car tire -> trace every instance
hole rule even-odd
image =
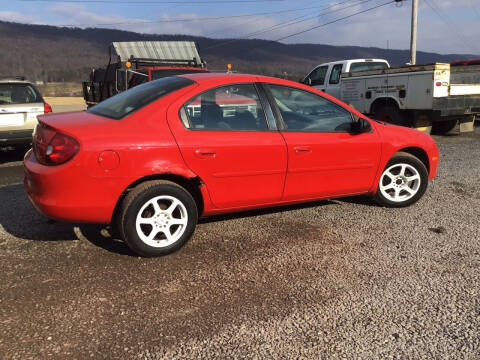
[[[425,166],[419,159],[412,155],[407,153],[400,152],[393,156],[386,166],[381,175],[375,196],[375,200],[381,205],[387,207],[406,207],[416,202],[422,197],[426,190],[428,183],[428,172]]]
[[[131,250],[144,257],[151,257],[169,254],[179,249],[187,242],[194,232],[198,219],[198,210],[194,199],[188,191],[174,182],[160,180],[146,182],[137,186],[123,200],[120,212],[119,223],[122,237]]]
[[[432,132],[435,134],[440,135],[444,135],[451,132],[456,126],[458,121],[456,120],[449,120],[445,121],[442,121],[434,122],[432,128]]]

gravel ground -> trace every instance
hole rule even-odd
[[[214,218],[200,224],[190,242],[177,253],[163,258],[147,259],[135,257],[122,242],[112,239],[102,226],[48,222],[34,211],[23,192],[23,186],[12,181],[0,189],[0,359],[87,358],[177,359],[224,358],[397,359],[480,359],[480,189],[480,131],[478,127],[476,134],[436,138],[441,154],[439,173],[420,203],[405,209],[387,209],[379,207],[362,197],[328,201]]]

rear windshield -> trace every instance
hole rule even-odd
[[[388,67],[387,63],[383,62],[361,62],[357,63],[352,63],[350,66],[350,72],[362,71],[367,70],[372,70],[383,69],[388,68]]]
[[[146,83],[135,87],[103,101],[87,110],[87,112],[114,119],[120,119],[140,109],[154,101],[172,92],[190,85],[194,83],[192,80],[180,77],[167,77],[161,79]]]
[[[38,92],[32,85],[23,83],[0,83],[0,105],[16,104],[35,103],[40,103],[44,101],[41,96]]]

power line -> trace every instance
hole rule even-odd
[[[292,37],[323,27],[340,21],[349,18],[356,16],[360,14],[368,12],[393,3],[395,2],[395,0],[391,0],[391,1],[360,11],[344,17],[315,26],[311,27],[295,33],[285,36],[275,40],[273,41],[281,41],[286,39]]]
[[[235,18],[252,17],[264,15],[278,14],[314,9],[318,8],[319,6],[314,7],[309,7],[297,9],[288,10],[284,10],[264,12],[249,14],[232,15],[220,16],[213,16],[194,18],[179,18],[173,19],[151,20],[132,21],[126,22],[107,23],[89,24],[69,24],[57,25],[60,26],[68,27],[91,26],[105,26],[128,25],[133,25],[157,23],[189,22],[201,21],[210,20],[218,20],[222,19]]]
[[[321,24],[317,26],[311,27],[287,36],[274,40],[270,43],[265,43],[260,46],[266,46],[290,37],[296,36],[296,35],[310,31],[318,28],[327,26],[345,19],[353,17],[379,8],[396,2],[395,0],[391,0],[391,1],[360,11],[354,13],[325,23]],[[249,52],[259,47],[257,46],[252,46],[250,44],[248,48],[239,49],[230,55],[234,55],[240,52],[245,53]]]
[[[225,45],[248,38],[266,33],[275,30],[293,25],[310,20],[319,16],[325,15],[336,12],[341,11],[373,0],[364,0],[357,3],[344,7],[340,9],[336,9],[328,12],[321,12],[310,17],[302,20],[297,20],[306,17],[304,16],[309,16],[308,14],[283,22],[277,24],[269,27],[265,28],[243,35],[239,38],[228,40],[227,41],[204,48],[204,50],[214,48]],[[340,3],[333,4],[328,6],[321,9],[325,10],[354,0],[348,0]]]
[[[212,32],[205,34],[205,36],[211,36],[220,32],[224,33],[224,31],[231,29],[236,28],[240,26],[244,26],[259,21],[256,19],[255,19],[239,24],[234,25],[236,26],[229,26],[224,28],[220,30],[216,30]],[[297,12],[305,10],[309,10],[321,8],[321,6],[313,6],[315,7],[300,8],[285,10],[274,12],[270,12],[259,14],[262,15],[279,14],[284,13]],[[349,1],[353,1],[351,0],[347,0],[347,2]]]
[[[457,35],[457,36],[469,50],[470,51],[474,48],[476,47],[471,43],[459,32],[457,28],[453,27],[451,23],[448,19],[446,15],[438,8],[434,2],[430,3],[429,1],[425,0],[424,1],[435,13],[450,29],[451,31]]]
[[[339,9],[335,9],[331,11],[323,12],[316,14],[305,19],[296,21],[286,24],[279,26],[272,30],[277,30],[281,28],[284,28],[289,26],[294,25],[314,19],[318,17],[334,13],[339,12],[343,10],[349,9],[356,6],[369,2],[374,0],[361,0],[361,1]],[[349,1],[345,1],[342,3],[335,4],[325,8],[323,9],[327,9],[347,2]],[[253,35],[251,36],[255,36],[264,33],[268,31],[262,31]]]

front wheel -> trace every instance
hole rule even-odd
[[[425,192],[428,184],[428,173],[426,167],[418,158],[406,153],[399,153],[393,157],[386,166],[380,178],[375,198],[380,205],[388,207],[403,207],[411,205],[420,199]]]
[[[196,226],[198,218],[197,206],[191,194],[181,186],[169,181],[151,181],[139,185],[125,197],[121,212],[120,227],[124,240],[133,251],[139,255],[149,257],[169,254],[179,249],[192,235]]]

